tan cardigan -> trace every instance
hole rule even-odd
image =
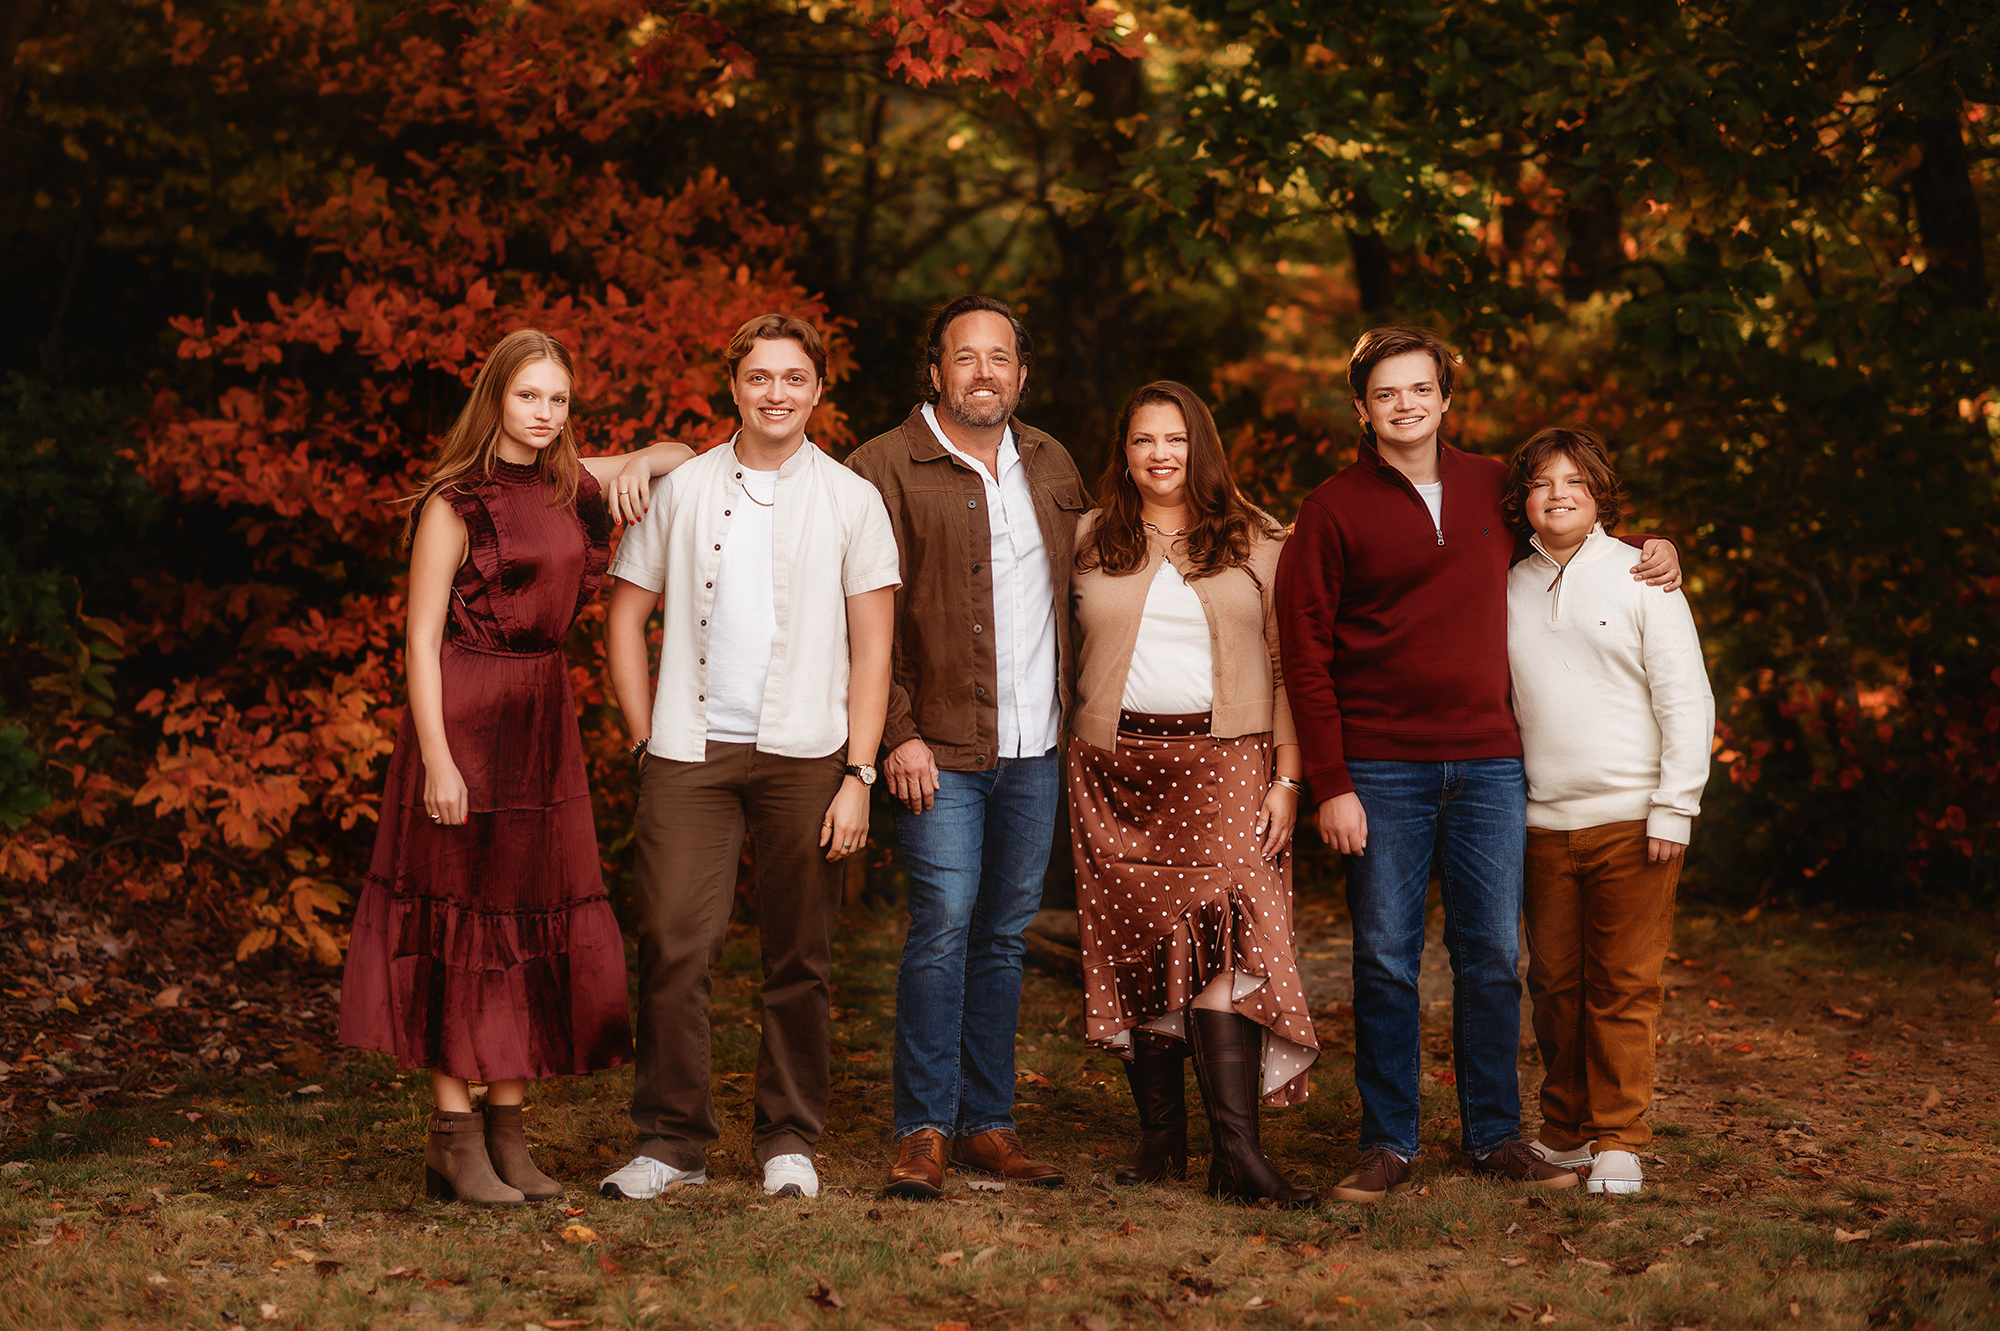
[[[1242,567],[1188,582],[1202,603],[1210,626],[1214,676],[1210,734],[1220,739],[1269,732],[1278,746],[1298,743],[1282,681],[1273,593],[1282,537],[1254,535],[1248,566],[1256,580]],[[1149,591],[1163,556],[1187,577],[1189,569],[1178,543],[1154,534],[1143,570],[1117,577],[1097,567],[1072,573],[1071,600],[1078,650],[1078,681],[1071,729],[1078,738],[1100,749],[1115,749],[1122,698]],[[1077,526],[1076,545],[1082,548],[1099,515],[1094,509]]]

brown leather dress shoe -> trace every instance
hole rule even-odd
[[[945,1170],[945,1137],[936,1129],[919,1129],[899,1139],[897,1158],[884,1191],[886,1196],[933,1201],[941,1195]]]
[[[1061,1185],[1064,1175],[1055,1167],[1034,1162],[1027,1157],[1015,1129],[1000,1128],[955,1141],[952,1155],[953,1163],[963,1168],[991,1174],[1025,1185],[1051,1187]]]
[[[1410,1185],[1412,1170],[1411,1164],[1385,1147],[1377,1146],[1363,1149],[1357,1157],[1354,1169],[1330,1191],[1335,1200],[1367,1204],[1374,1204],[1390,1194],[1405,1191]]]
[[[1509,1181],[1525,1183],[1544,1188],[1559,1189],[1575,1187],[1582,1179],[1575,1169],[1553,1164],[1534,1151],[1525,1141],[1517,1137],[1486,1156],[1473,1161],[1474,1172]]]

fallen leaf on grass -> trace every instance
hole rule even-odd
[[[1559,1238],[1559,1245],[1564,1251],[1572,1256],[1576,1256],[1578,1251],[1567,1238]]]
[[[1514,1322],[1524,1322],[1529,1321],[1535,1317],[1536,1311],[1531,1305],[1511,1300],[1507,1305],[1503,1317],[1503,1321]]]
[[[1133,1221],[1127,1220],[1110,1232],[1110,1237],[1128,1237],[1138,1233],[1138,1227]],[[1262,1242],[1262,1235],[1255,1241]]]
[[[599,1235],[589,1227],[578,1223],[570,1223],[563,1228],[561,1236],[565,1243],[575,1245],[589,1244],[599,1241]]]
[[[1005,1183],[999,1180],[979,1179],[968,1180],[968,1187],[974,1191],[992,1192],[997,1193],[1004,1191]]]
[[[823,1308],[838,1310],[845,1306],[845,1300],[824,1281],[816,1281],[813,1287],[805,1294],[809,1301]]]
[[[1015,1073],[1017,1081],[1031,1086],[1036,1085],[1053,1085],[1052,1081],[1048,1078],[1027,1068],[1018,1068]]]
[[[572,1218],[585,1214],[585,1208],[567,1208],[563,1208],[565,1216]]]
[[[146,1140],[149,1147],[155,1149],[172,1149],[174,1144],[171,1140],[148,1136]]]
[[[558,1331],[562,1329],[582,1327],[588,1324],[585,1319],[551,1319],[542,1321],[539,1325],[552,1331]]]
[[[300,1247],[290,1250],[289,1256],[298,1260],[310,1262],[318,1260],[319,1254],[312,1250]]]
[[[1922,1107],[1925,1111],[1936,1109],[1942,1104],[1943,1098],[1939,1090],[1935,1086],[1928,1088]]]
[[[427,1274],[423,1268],[399,1265],[390,1268],[384,1273],[385,1277],[415,1280],[420,1281],[426,1278]]]
[[[1275,1300],[1269,1299],[1262,1296],[1254,1296],[1244,1304],[1245,1310],[1264,1310],[1278,1306]]]
[[[998,1251],[998,1246],[989,1246],[982,1249],[972,1257],[969,1265],[975,1267],[983,1265],[991,1261]]]
[[[1072,1314],[1072,1320],[1084,1331],[1113,1331],[1113,1323],[1099,1314],[1093,1312]]]
[[[1644,1266],[1643,1274],[1650,1276],[1665,1273],[1672,1269],[1671,1264],[1667,1262],[1655,1262]]]
[[[1849,1020],[1864,1021],[1868,1019],[1866,1014],[1853,1010],[1844,1006],[1829,1006],[1827,1010],[1833,1016]]]
[[[1680,1237],[1678,1241],[1682,1246],[1691,1247],[1706,1240],[1713,1231],[1706,1228],[1699,1227]]]
[[[153,1272],[146,1277],[147,1283],[159,1286],[164,1286],[169,1284],[171,1280],[163,1274],[158,1272]]]
[[[1509,1267],[1519,1267],[1527,1264],[1529,1259],[1517,1256],[1503,1256],[1500,1260],[1503,1264]]]
[[[66,1221],[59,1221],[50,1228],[48,1233],[34,1240],[37,1245],[48,1245],[61,1242],[73,1242],[82,1240],[82,1234]]]
[[[280,1310],[278,1305],[272,1302],[262,1302],[260,1306],[260,1317],[266,1321],[276,1321],[280,1315]]]
[[[602,1272],[608,1276],[615,1277],[625,1274],[625,1268],[613,1259],[609,1252],[600,1255],[598,1264]]]
[[[1607,1274],[1611,1273],[1613,1269],[1610,1263],[1592,1259],[1576,1258],[1576,1265],[1592,1269]]]
[[[1833,1235],[1838,1243],[1851,1243],[1869,1239],[1872,1235],[1872,1230],[1866,1229],[1851,1231],[1836,1227]]]
[[[936,1265],[947,1268],[955,1267],[963,1261],[964,1255],[963,1250],[952,1250],[940,1254],[936,1259]]]
[[[1061,1288],[1061,1281],[1053,1277],[1044,1277],[1039,1282],[1040,1289],[1045,1293],[1053,1293]]]
[[[1797,1296],[1792,1296],[1789,1301],[1786,1308],[1786,1316],[1792,1320],[1798,1320],[1801,1315],[1801,1307]]]
[[[343,1267],[343,1263],[339,1261],[330,1259],[322,1259],[314,1262],[314,1268],[318,1275],[329,1278],[338,1274]]]
[[[1302,1259],[1310,1260],[1321,1255],[1322,1250],[1317,1244],[1310,1242],[1299,1242],[1284,1245],[1284,1251]]]

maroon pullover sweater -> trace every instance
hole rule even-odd
[[[1505,463],[1439,444],[1442,520],[1437,526],[1413,484],[1364,441],[1359,459],[1310,493],[1280,557],[1275,588],[1285,688],[1302,748],[1304,773],[1313,806],[1354,789],[1346,765],[1350,758],[1408,761],[1451,761],[1522,756],[1522,747],[1511,706],[1507,634],[1507,572],[1525,546],[1505,524],[1501,508]],[[1631,536],[1625,542],[1641,547],[1647,537]]]

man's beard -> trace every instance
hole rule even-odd
[[[1008,397],[1006,387],[996,382],[982,381],[969,385],[965,390],[945,394],[942,403],[945,409],[958,423],[969,428],[985,429],[1000,425],[1008,419],[1017,403],[1017,399]],[[990,405],[982,407],[974,404],[971,394],[977,388],[992,388],[996,394]]]

